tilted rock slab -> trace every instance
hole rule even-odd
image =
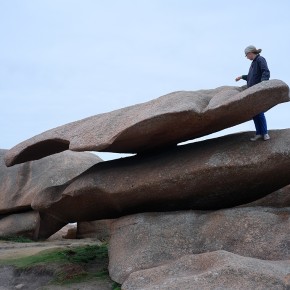
[[[77,238],[93,238],[101,240],[101,241],[106,240],[110,237],[111,231],[111,226],[115,219],[106,219],[108,220],[103,220],[80,222],[77,223]],[[290,184],[284,187],[250,203],[244,204],[238,207],[255,207],[259,206],[268,207],[281,208],[286,207],[290,207]]]
[[[6,154],[6,164],[9,166],[27,161],[36,159],[68,149],[75,151],[99,151],[133,153],[146,151],[206,135],[247,121],[257,114],[263,112],[280,103],[289,101],[289,87],[283,82],[279,80],[272,80],[263,82],[245,90],[240,87],[225,86],[209,90],[175,92],[145,103],[132,106],[107,113],[97,115],[52,129],[25,141],[17,145]]]
[[[35,210],[40,211],[43,219],[42,227],[46,229],[46,222],[50,221],[52,217],[64,222],[74,222],[113,218],[129,214],[150,211],[163,211],[193,209],[216,209],[235,206],[253,201],[289,184],[290,178],[290,129],[270,131],[272,139],[266,142],[262,141],[252,142],[248,140],[254,132],[234,134],[210,140],[179,146],[158,153],[124,158],[100,163],[95,165],[79,176],[63,185],[51,187],[46,189],[35,197],[32,206]]]
[[[31,209],[31,204],[34,196],[46,188],[51,186],[63,184],[77,176],[95,164],[102,161],[97,155],[85,152],[80,153],[69,151],[70,150],[47,157],[37,161],[33,161],[7,168],[4,162],[4,155],[8,151],[4,149],[0,149],[0,214],[4,214],[12,212],[22,211]]]
[[[210,290],[223,289],[228,289],[235,290],[246,289],[250,290],[259,289],[288,289],[290,286],[290,261],[268,261],[245,257],[224,251],[216,251],[202,254],[184,256],[173,262],[153,268],[132,273],[122,286],[122,289],[129,290],[158,290],[163,289],[170,290],[183,289],[181,290],[204,289]]]
[[[243,256],[266,260],[290,260],[290,208],[283,209],[259,207],[252,208],[236,208],[220,210],[211,212],[201,211],[185,211],[162,213],[144,213],[123,217],[115,220],[111,228],[111,237],[109,243],[109,267],[110,277],[121,284],[128,278],[131,273],[152,268],[154,272],[158,266],[173,262],[186,255],[198,254],[222,250]],[[213,266],[214,262],[205,260],[200,266],[208,267]]]

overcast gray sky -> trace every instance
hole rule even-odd
[[[235,83],[235,77],[242,74],[247,74],[250,63],[244,56],[244,48],[251,44],[263,49],[262,54],[266,59],[271,73],[271,79],[280,79],[290,84],[289,56],[290,46],[289,32],[290,28],[290,1],[286,0],[226,1],[190,0],[31,0],[0,0],[0,95],[1,99],[0,130],[0,149],[8,149],[35,135],[64,124],[97,114],[148,101],[173,91],[209,89],[224,85],[245,85],[243,81]],[[284,103],[277,106],[266,113],[269,129],[290,128],[290,103]],[[253,122],[247,122],[238,126],[219,132],[215,136],[236,132],[254,130]],[[113,155],[103,153],[99,155],[105,159],[110,159]]]

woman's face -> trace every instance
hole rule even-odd
[[[256,56],[257,55],[251,52],[248,52],[246,55],[247,59],[251,60],[255,59]]]

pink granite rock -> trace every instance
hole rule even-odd
[[[77,239],[76,232],[77,234],[77,225],[75,224],[67,224],[58,231],[52,235],[46,240],[51,241],[58,240],[69,239]]]
[[[37,161],[33,161],[7,168],[4,162],[4,155],[7,151],[0,148],[0,235],[22,235],[30,238],[37,239],[41,236],[49,237],[65,225],[66,223],[51,217],[46,221],[46,227],[39,229],[41,213],[39,216],[38,211],[32,211],[31,204],[35,197],[46,188],[55,185],[60,185],[64,184],[97,163],[102,161],[99,157],[92,153],[82,152],[81,153],[69,151],[62,152],[42,159]]]
[[[9,168],[6,167],[4,163],[4,156],[7,150],[0,149],[0,214],[4,214],[26,210],[31,210],[31,203],[35,196],[44,189],[48,187],[64,184],[97,163],[103,160],[94,154],[85,152],[80,153],[69,151],[67,151],[47,157],[37,161],[29,162]]]
[[[132,273],[151,268],[154,273],[158,266],[171,263],[185,256],[222,250],[243,256],[266,260],[287,260],[290,268],[290,234],[289,230],[290,224],[290,208],[277,209],[277,208],[252,207],[250,208],[236,208],[213,211],[183,211],[163,213],[144,213],[123,217],[115,220],[111,228],[111,236],[109,244],[109,270],[111,278],[122,284]],[[206,266],[215,269],[215,260],[208,260]],[[197,266],[202,268],[202,264]]]
[[[38,212],[32,210],[24,212],[16,213],[15,213],[7,215],[0,215],[0,237],[3,236],[23,236],[28,238],[33,239],[38,235],[39,221],[39,216]]]
[[[225,86],[210,90],[190,91],[184,91],[174,92],[145,103],[90,117],[52,129],[29,139],[17,145],[6,154],[6,162],[7,166],[41,158],[68,149],[75,151],[99,151],[133,153],[152,150],[202,136],[236,125],[249,120],[256,114],[267,110],[280,103],[289,101],[289,88],[285,83],[279,80],[270,80],[258,84],[246,90],[242,88]]]
[[[249,290],[260,289],[289,289],[290,285],[290,261],[268,261],[246,257],[223,251],[216,251],[194,255],[186,255],[170,263],[139,271],[132,273],[122,286],[123,290],[158,290],[162,289],[171,290],[183,289],[181,290],[205,289],[209,290],[220,289],[225,289],[238,290],[245,289]]]
[[[252,142],[248,139],[254,134],[250,132],[230,135],[210,140],[189,144],[152,154],[129,157],[97,164],[71,181],[63,185],[46,188],[43,192],[34,198],[32,206],[35,210],[40,211],[43,219],[42,227],[46,228],[46,222],[54,218],[65,223],[103,219],[114,218],[129,214],[151,211],[163,211],[193,209],[208,210],[236,206],[258,199],[289,184],[290,178],[290,129],[270,131],[272,139],[266,142],[262,141]]]
[[[77,225],[77,232],[76,237],[81,239],[84,238],[92,238],[97,239],[101,241],[108,241],[110,234],[110,230],[113,220],[98,220],[96,221],[92,221],[78,222]]]

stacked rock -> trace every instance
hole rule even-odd
[[[271,130],[271,141],[249,142],[253,132],[239,133],[184,145],[178,144],[242,123],[280,103],[289,101],[289,87],[281,80],[270,80],[258,84],[250,88],[225,86],[209,90],[175,92],[145,103],[94,116],[52,129],[23,142],[8,151],[2,150],[0,171],[1,225],[5,234],[5,222],[19,225],[18,233],[25,233],[37,239],[47,238],[67,223],[78,222],[81,229],[82,221],[94,233],[88,222],[92,221],[101,233],[100,225],[106,225],[106,237],[110,235],[110,275],[126,289],[239,289],[243,286],[248,289],[277,287],[283,289],[290,285],[290,260],[289,211],[289,199],[283,195],[283,203],[276,197],[283,192],[289,192],[290,176],[290,129]],[[95,155],[71,151],[101,151],[137,154],[134,156],[103,162]],[[14,215],[19,215],[27,224],[22,225]]]

